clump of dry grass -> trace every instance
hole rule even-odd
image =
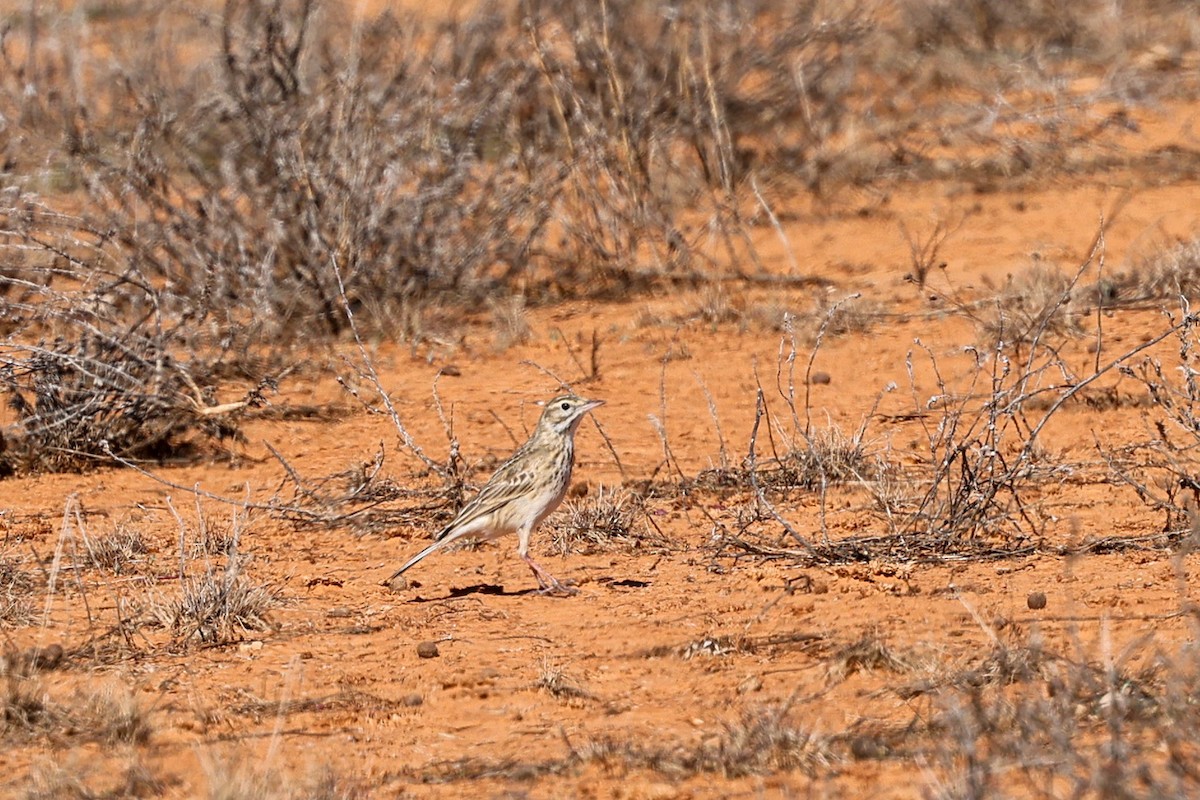
[[[644,519],[644,498],[626,488],[601,486],[597,490],[577,499],[568,501],[565,510],[551,519],[552,551],[557,554],[566,555],[572,552],[601,552],[616,549],[635,549],[643,547],[650,538]]]
[[[151,606],[152,613],[160,624],[171,631],[176,641],[187,642],[193,639],[208,643],[223,643],[236,640],[248,632],[268,630],[271,626],[269,612],[279,604],[278,591],[247,576],[244,571],[246,556],[230,555],[224,568],[217,570],[209,566],[201,575],[184,577],[178,596],[168,599],[156,598]]]
[[[493,334],[492,345],[496,351],[503,352],[514,346],[528,342],[532,336],[532,329],[527,318],[524,297],[520,295],[512,295],[501,299],[489,298],[488,305],[491,314]]]
[[[308,776],[290,776],[271,763],[262,763],[248,758],[242,753],[227,754],[215,751],[201,753],[201,764],[206,778],[205,797],[209,800],[347,800],[370,795],[369,787],[357,780],[347,777],[329,766],[317,768]]]
[[[836,761],[828,740],[793,725],[790,718],[790,704],[744,711],[738,720],[724,723],[716,734],[695,745],[668,745],[643,743],[632,740],[598,739],[575,749],[573,756],[579,760],[622,769],[648,769],[679,777],[710,773],[729,778],[797,770],[811,773]]]
[[[140,706],[133,694],[110,687],[89,691],[78,690],[68,701],[54,700],[42,685],[35,671],[9,668],[0,678],[0,740],[23,742],[38,739],[67,739],[97,742],[103,744],[143,744],[149,740],[153,729],[148,712]]]
[[[149,552],[149,548],[141,533],[136,529],[122,525],[102,536],[84,538],[88,562],[95,567],[111,571],[115,576],[137,571],[138,566]]]
[[[755,479],[760,487],[779,493],[796,489],[815,490],[834,484],[874,479],[884,466],[882,460],[869,453],[861,430],[850,436],[837,426],[814,430],[794,448],[777,457],[757,459],[755,463]],[[701,472],[696,479],[697,485],[708,488],[736,488],[750,485],[749,465],[736,467],[712,468]]]
[[[887,642],[884,636],[877,629],[865,633],[855,641],[838,648],[830,654],[826,662],[826,673],[829,680],[833,682],[842,681],[849,675],[862,671],[885,670],[895,673],[903,673],[911,668],[907,660],[898,654]]]
[[[25,625],[33,619],[31,596],[34,585],[33,579],[14,560],[0,554],[0,626]]]
[[[1156,299],[1176,299],[1182,297],[1192,301],[1200,296],[1200,237],[1196,237],[1163,249],[1121,274],[1114,277],[1110,294],[1114,294],[1114,302],[1131,303]]]
[[[939,713],[933,718],[926,747],[934,766],[934,797],[991,797],[1002,791],[1019,795],[1053,785],[1072,786],[1076,796],[1117,797],[1191,797],[1200,789],[1200,774],[1190,767],[1200,726],[1200,711],[1193,700],[1200,689],[1200,659],[1193,645],[1167,656],[1144,638],[1098,661],[1077,654],[1067,657],[1051,653],[1035,640],[1029,647],[1000,644],[987,660],[1000,668],[983,666],[953,677],[938,694]]]
[[[26,800],[116,800],[120,798],[154,798],[163,796],[168,787],[169,781],[154,773],[151,768],[139,759],[134,760],[126,766],[114,780],[109,776],[93,777],[97,771],[94,763],[66,764],[57,759],[34,764],[23,788],[22,797]]]
[[[578,704],[595,699],[595,695],[588,690],[582,683],[567,675],[565,671],[546,661],[543,665],[535,687],[548,692],[551,696],[571,704]]]
[[[1068,336],[1082,334],[1081,318],[1088,314],[1093,304],[1076,283],[1077,276],[1073,278],[1052,264],[1037,261],[1032,266],[1010,278],[995,298],[984,306],[977,318],[977,324],[987,343],[1002,343],[1026,345],[1049,336]]]

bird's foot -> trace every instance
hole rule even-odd
[[[571,585],[563,583],[547,572],[531,558],[527,556],[524,559],[537,579],[539,586],[539,593],[545,595],[572,596],[578,594],[578,589]]]
[[[538,593],[544,595],[551,595],[567,597],[578,595],[579,589],[569,584],[565,584],[548,575],[549,581],[541,584]]]

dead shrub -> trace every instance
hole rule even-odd
[[[157,461],[188,460],[217,452],[222,441],[237,439],[240,414],[260,402],[271,380],[259,384],[237,401],[221,403],[216,394],[224,352],[210,347],[198,319],[168,315],[170,292],[118,270],[101,250],[100,236],[75,218],[53,212],[25,196],[10,197],[0,213],[13,227],[0,242],[0,254],[17,250],[25,255],[20,266],[0,271],[0,320],[10,327],[0,345],[0,391],[15,414],[16,423],[3,431],[2,473],[33,470],[80,471],[120,459]]]
[[[1020,646],[1000,661],[1038,664],[1034,670],[1005,671],[1000,681],[957,680],[938,697],[939,712],[931,728],[928,747],[935,769],[932,795],[940,797],[990,797],[1002,792],[1019,795],[1053,785],[1070,786],[1075,796],[1118,797],[1189,797],[1200,788],[1200,773],[1188,766],[1195,754],[1195,738],[1200,732],[1200,716],[1193,699],[1200,686],[1196,648],[1188,646],[1171,655],[1158,651],[1145,637],[1100,662],[1078,655],[1066,657],[1048,653],[1036,643],[1030,657],[1019,656]]]
[[[1200,382],[1193,366],[1200,355],[1200,319],[1191,310],[1187,300],[1182,298],[1180,313],[1171,315],[1177,346],[1172,357],[1147,356],[1138,363],[1124,366],[1121,373],[1142,387],[1151,410],[1148,440],[1127,445],[1115,450],[1098,447],[1113,477],[1132,488],[1142,502],[1165,515],[1163,530],[1175,537],[1200,532],[1200,441]]]

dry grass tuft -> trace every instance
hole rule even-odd
[[[139,760],[133,760],[114,780],[111,776],[93,777],[97,771],[94,763],[65,765],[58,760],[35,763],[25,784],[22,796],[25,800],[117,800],[121,798],[151,798],[162,797],[168,789],[169,781],[154,773],[149,766]]]
[[[552,696],[569,704],[581,704],[595,699],[595,695],[588,690],[578,681],[570,677],[561,669],[547,661],[543,663],[541,673],[535,683],[535,688],[546,691]]]
[[[246,633],[271,629],[270,613],[279,603],[277,590],[249,578],[244,572],[246,558],[233,555],[221,571],[208,567],[202,575],[183,578],[179,596],[166,600],[157,597],[151,604],[151,611],[160,624],[171,631],[176,641],[187,642],[193,639],[208,643],[224,643],[238,640]]]
[[[997,342],[1027,344],[1039,341],[1048,335],[1055,336],[1077,335],[1082,333],[1081,318],[1090,311],[1089,299],[1082,296],[1084,292],[1076,287],[1075,280],[1055,266],[1040,261],[1010,279],[994,300],[986,305],[977,319],[979,328],[989,346]]]
[[[497,352],[503,352],[514,346],[527,343],[532,337],[533,332],[526,315],[524,296],[512,295],[500,299],[490,298],[487,304],[491,315],[493,336],[492,345]]]
[[[594,762],[610,768],[628,769],[648,769],[677,777],[684,777],[702,774],[716,774],[730,778],[798,770],[811,774],[836,760],[827,740],[793,725],[790,720],[788,704],[777,707],[745,711],[737,721],[724,723],[718,732],[695,745],[649,745],[630,740],[598,739],[576,749],[573,756],[584,762]]]
[[[54,700],[42,685],[35,673],[6,670],[0,690],[0,740],[23,742],[40,739],[89,741],[104,744],[146,744],[153,730],[148,713],[128,691],[106,688],[87,692],[79,691],[66,702]]]
[[[1154,254],[1122,275],[1115,277],[1109,292],[1113,297],[1113,303],[1135,303],[1150,300],[1174,300],[1181,297],[1194,300],[1200,297],[1200,236],[1177,243]]]
[[[755,465],[756,480],[763,489],[780,492],[796,489],[816,490],[829,485],[876,479],[885,466],[879,458],[868,453],[861,431],[852,436],[834,426],[813,431],[793,449],[778,457],[758,459]],[[696,477],[697,486],[710,489],[741,488],[751,484],[747,466],[707,469]]]
[[[652,540],[644,520],[644,498],[623,487],[602,487],[581,498],[569,501],[564,511],[552,519],[552,553],[566,555],[575,552],[608,552],[616,549],[631,550],[640,549]]]
[[[87,559],[91,566],[109,571],[118,576],[137,571],[138,567],[144,560],[149,551],[146,541],[138,530],[124,526],[120,526],[104,536],[85,538]]]
[[[1200,774],[1191,766],[1200,729],[1200,712],[1194,700],[1200,689],[1200,654],[1192,644],[1169,656],[1156,650],[1145,637],[1098,662],[1079,655],[1068,657],[1047,653],[1040,644],[1008,648],[1000,670],[986,670],[984,682],[954,678],[938,698],[940,712],[932,722],[927,748],[935,768],[934,797],[967,797],[1016,796],[1041,792],[1047,786],[1071,786],[1076,797],[1192,797],[1200,790]]]
[[[33,618],[33,610],[31,596],[34,586],[34,581],[16,562],[0,554],[0,626],[16,626],[28,624]]]
[[[316,768],[310,776],[289,776],[271,765],[252,760],[242,751],[227,755],[211,751],[201,755],[201,762],[207,781],[205,796],[208,800],[348,800],[371,795],[369,787],[356,780],[347,778],[328,766]]]

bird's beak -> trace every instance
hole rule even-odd
[[[585,413],[605,404],[605,400],[588,400],[580,409],[580,413]]]

